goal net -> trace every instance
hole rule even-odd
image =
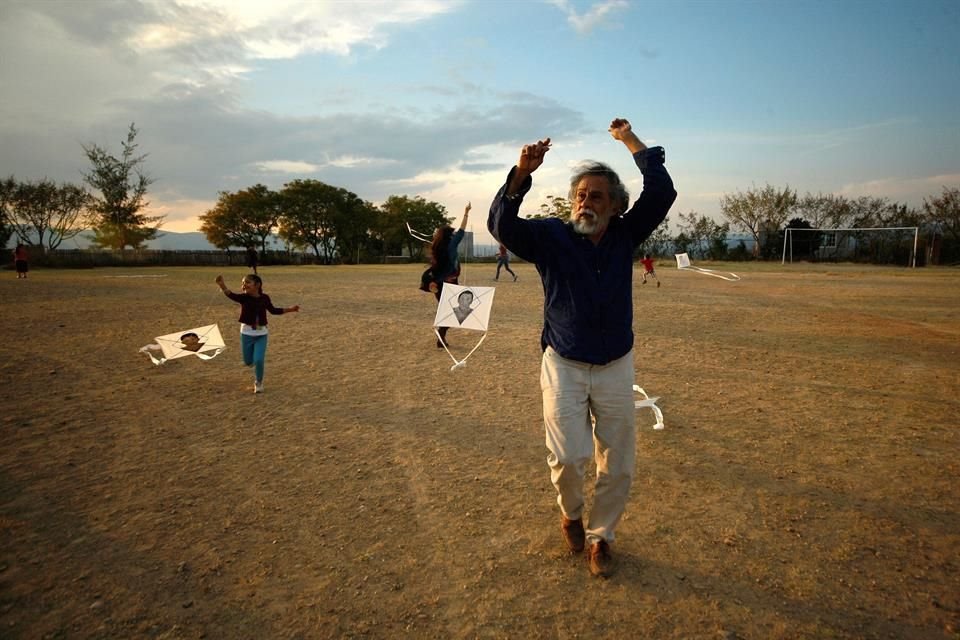
[[[896,265],[915,267],[919,227],[873,227],[869,228],[811,228],[784,228],[782,264],[797,261],[818,262],[853,262]]]

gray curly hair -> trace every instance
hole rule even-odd
[[[608,177],[609,187],[609,195],[615,206],[615,210],[619,216],[627,210],[629,203],[629,192],[615,171],[608,165],[598,161],[586,160],[576,166],[570,180],[570,188],[568,197],[571,202],[575,201],[576,190],[581,180],[587,175],[601,175]]]

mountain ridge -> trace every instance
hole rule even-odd
[[[160,230],[156,238],[145,243],[145,249],[152,250],[214,251],[222,251],[208,241],[204,233],[200,232],[177,232]],[[86,230],[73,237],[62,241],[56,250],[72,250],[77,249],[84,250],[93,248],[92,238],[93,230]],[[16,247],[17,241],[16,236],[12,236],[8,242],[8,248]],[[280,244],[268,242],[268,248],[281,248]],[[244,247],[237,246],[229,248],[233,250],[243,250]]]

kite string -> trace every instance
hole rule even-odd
[[[719,272],[709,269],[691,265],[691,266],[678,268],[681,270],[690,270],[722,279],[728,281],[739,281],[741,278],[736,274],[732,272]]]
[[[218,295],[223,295],[223,293],[215,288],[208,299],[207,305],[202,314],[201,317],[205,318],[209,318],[211,309],[213,308],[214,297]],[[208,329],[203,336],[199,336],[205,338],[207,334],[212,329]],[[214,323],[210,326],[218,326],[218,323]]]
[[[151,344],[140,348],[138,351],[147,354],[155,365],[163,365],[167,359],[163,357],[158,358],[153,355],[151,347],[159,348],[159,345]],[[213,307],[213,303],[214,297],[220,292],[214,291],[208,299],[207,304],[201,316],[203,318],[209,318],[210,311]],[[218,327],[218,322],[213,324],[203,325],[211,327],[198,336],[198,338],[206,338],[210,332]],[[211,359],[220,353],[222,349],[218,349],[215,354],[209,355],[197,353],[195,354],[202,359]]]
[[[690,270],[694,271],[722,279],[728,281],[739,281],[741,278],[736,274],[732,272],[717,272],[711,269],[694,266],[690,262],[687,253],[675,254],[678,270]],[[722,273],[727,275],[720,275]]]
[[[483,334],[478,342],[469,353],[460,360],[457,360],[455,356],[454,357],[447,346],[446,342],[440,335],[439,330],[435,327],[434,329],[439,341],[454,363],[454,364],[451,368],[452,371],[465,365],[467,359],[478,349],[485,339],[487,335],[486,333]]]

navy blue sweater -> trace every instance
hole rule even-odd
[[[633,206],[622,216],[613,218],[597,246],[588,237],[575,232],[570,224],[555,218],[534,220],[521,219],[518,214],[522,199],[533,183],[528,176],[518,193],[509,199],[505,195],[515,167],[492,202],[487,227],[492,235],[519,257],[534,264],[541,276],[544,290],[544,323],[541,339],[542,350],[550,346],[562,357],[590,364],[604,365],[623,356],[633,347],[632,305],[633,252],[665,218],[677,195],[670,177],[663,164],[664,152],[660,146],[634,154],[634,159],[643,176],[643,190]]]

